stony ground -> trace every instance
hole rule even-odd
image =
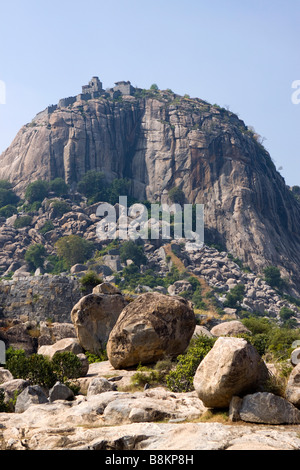
[[[277,426],[248,424],[243,422],[233,423],[227,420],[222,413],[214,414],[205,408],[195,392],[185,393],[173,393],[160,387],[137,392],[122,391],[132,382],[130,380],[135,371],[115,371],[109,362],[91,364],[87,377],[81,379],[82,391],[86,390],[90,381],[94,378],[104,375],[118,385],[119,390],[106,392],[94,395],[78,395],[74,401],[59,400],[52,403],[31,405],[24,413],[0,413],[0,450],[60,450],[64,449],[77,450],[300,450],[300,426]]]

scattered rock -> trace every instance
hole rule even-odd
[[[240,418],[244,421],[254,423],[275,424],[273,425],[286,424],[300,424],[300,411],[291,403],[283,398],[267,392],[258,392],[258,393],[247,395],[243,398],[242,404],[240,410]]]
[[[76,355],[80,354],[84,351],[76,338],[64,338],[51,345],[49,345],[41,346],[38,350],[38,354],[42,355],[47,356],[51,359],[57,351],[58,352],[71,352]]]
[[[85,377],[89,370],[89,362],[87,356],[83,353],[79,353],[81,354],[77,354],[77,356],[79,359],[81,363],[81,377]]]
[[[87,396],[95,395],[98,394],[110,391],[116,391],[117,389],[116,385],[113,383],[102,377],[97,377],[93,379],[92,379],[89,385],[87,392]]]
[[[29,386],[24,389],[18,396],[16,401],[15,410],[16,413],[22,413],[32,405],[35,404],[47,403],[48,399],[43,389],[38,385],[32,385],[34,386]]]
[[[21,379],[12,379],[1,384],[1,388],[4,392],[5,395],[4,402],[9,405],[11,410],[13,411],[13,403],[15,399],[16,395],[20,395],[23,390],[27,387],[29,386],[29,382],[25,380]]]
[[[74,394],[72,390],[69,387],[59,381],[55,383],[55,384],[49,391],[49,402],[53,402],[57,400],[73,400],[74,398]]]
[[[13,377],[10,371],[2,367],[0,367],[0,385],[11,380],[13,380]]]
[[[221,323],[218,325],[214,326],[211,330],[211,334],[218,337],[223,336],[236,336],[242,334],[251,334],[251,332],[239,321],[237,321],[233,320],[235,321],[230,321]]]

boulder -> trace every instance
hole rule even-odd
[[[38,340],[38,346],[49,345],[53,344],[62,339],[67,338],[76,338],[76,332],[73,323],[61,323],[57,322],[49,323],[42,321],[40,324],[40,334]]]
[[[86,355],[82,353],[78,354],[77,355],[81,363],[81,372],[80,377],[85,377],[87,374],[89,370],[89,363],[88,359]]]
[[[121,294],[121,291],[115,287],[115,286],[108,282],[104,282],[100,284],[99,284],[93,288],[92,294],[107,294],[109,295],[112,294]]]
[[[285,393],[285,398],[297,407],[300,407],[300,362],[293,370],[290,375],[286,386]]]
[[[83,351],[81,346],[76,338],[64,338],[51,345],[47,345],[41,346],[38,350],[38,354],[42,355],[47,356],[51,359],[57,351],[58,352],[71,352],[74,354],[81,354]]]
[[[13,326],[8,329],[5,334],[7,341],[9,346],[15,349],[23,349],[28,355],[32,354],[36,352],[37,343],[37,339],[31,336],[29,333],[30,328],[24,323],[20,323]]]
[[[18,396],[16,401],[15,410],[16,413],[22,413],[28,408],[32,405],[37,404],[47,403],[48,399],[43,389],[38,384],[33,386],[29,386],[24,389]]]
[[[70,273],[73,274],[84,272],[88,270],[88,267],[86,265],[80,264],[77,264],[73,265],[70,269]]]
[[[55,383],[55,384],[49,391],[49,402],[53,402],[57,400],[71,400],[74,398],[74,394],[72,390],[69,387],[59,381]]]
[[[193,338],[196,338],[200,336],[204,336],[212,338],[215,336],[205,327],[200,325],[196,325],[193,336]]]
[[[142,294],[139,296],[124,309],[110,334],[107,346],[107,352],[109,360],[114,368],[118,369],[130,367],[140,363],[144,364],[158,361],[166,356],[175,357],[185,351],[195,330],[195,316],[190,303],[181,297],[174,296],[170,297],[156,292]]]
[[[239,413],[241,420],[253,423],[261,423],[274,425],[285,424],[300,424],[300,411],[290,402],[283,398],[267,392],[259,392],[254,394],[246,395],[243,399]]]
[[[257,391],[269,379],[269,373],[267,368],[261,357],[254,347],[241,338],[219,337],[213,347],[201,362],[196,372],[194,379],[194,387],[199,397],[206,407],[219,408],[228,407],[233,396],[240,395]]]
[[[177,281],[168,287],[168,293],[171,295],[178,295],[182,293],[183,292],[191,292],[193,291],[193,287],[192,286],[188,281],[184,280],[181,280]]]
[[[9,405],[11,410],[13,410],[13,403],[15,399],[16,394],[21,394],[21,392],[29,386],[29,382],[25,380],[21,379],[12,379],[1,384],[1,388],[4,392],[5,395],[4,402]]]
[[[106,378],[100,377],[94,377],[89,384],[87,392],[87,396],[95,395],[106,392],[111,391],[116,391],[117,389],[116,385],[112,382],[108,381]]]
[[[295,349],[294,349],[291,355],[291,362],[293,366],[295,366],[299,364],[300,362],[300,347],[299,347]]]
[[[1,384],[8,381],[13,380],[13,376],[10,371],[2,367],[0,367],[0,384]]]
[[[237,320],[233,320],[233,321],[224,322],[217,325],[212,328],[211,331],[212,335],[220,337],[221,336],[234,336],[242,334],[251,334],[251,333],[241,322]]]
[[[87,351],[98,354],[100,350],[104,349],[108,340],[109,335],[115,324],[121,312],[126,307],[127,301],[121,293],[99,294],[92,293],[82,298],[73,308],[71,314],[71,319],[75,327],[78,340],[83,348]]]

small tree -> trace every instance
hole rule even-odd
[[[18,229],[23,228],[29,226],[32,222],[32,217],[29,215],[25,216],[22,216],[17,218],[14,222],[14,228]]]
[[[65,201],[55,200],[50,204],[53,214],[54,217],[60,217],[64,214],[72,210],[69,204]]]
[[[65,383],[70,379],[79,378],[82,372],[82,365],[80,360],[77,355],[71,352],[66,351],[64,352],[56,352],[53,357],[51,362],[53,371],[60,382]]]
[[[153,83],[150,87],[150,90],[154,91],[158,91],[159,89],[158,85],[154,83],[154,85]]]
[[[104,173],[93,170],[89,170],[83,177],[79,182],[77,186],[77,190],[81,193],[88,198],[94,197],[99,194],[100,200],[103,193],[104,195],[104,190],[106,186],[105,178]]]
[[[177,203],[178,204],[183,205],[185,201],[185,197],[184,193],[181,189],[177,187],[173,187],[168,193],[169,197],[173,203]]]
[[[3,217],[7,218],[10,217],[18,212],[16,206],[9,204],[0,209],[0,216]]]
[[[3,207],[9,205],[16,205],[19,200],[18,196],[16,195],[12,189],[8,189],[2,188],[0,186],[0,207]]]
[[[245,287],[243,284],[239,284],[234,287],[228,292],[226,296],[226,300],[224,304],[224,307],[234,308],[238,308],[238,303],[242,301],[244,296],[245,291]]]
[[[69,189],[67,184],[66,183],[63,178],[55,178],[54,180],[50,181],[49,185],[49,189],[50,191],[55,193],[56,196],[61,197],[67,194]]]
[[[43,244],[34,244],[29,247],[25,255],[25,260],[28,262],[31,269],[35,268],[36,269],[42,266],[43,266],[44,261],[46,254],[46,250]]]
[[[186,353],[178,356],[176,369],[171,371],[166,378],[169,389],[175,392],[188,392],[193,390],[193,378],[200,363],[211,349],[217,339],[203,336],[199,336],[192,340]]]
[[[58,255],[63,259],[65,267],[68,269],[72,266],[79,263],[83,263],[92,256],[93,250],[94,252],[94,247],[92,243],[79,236],[75,235],[71,235],[63,237],[56,242],[55,245]]]
[[[269,266],[264,269],[265,282],[266,281],[271,287],[280,289],[284,286],[284,282],[282,278],[281,279],[281,274],[279,268],[274,266]]]
[[[132,240],[131,240],[124,242],[124,243],[120,249],[120,254],[121,260],[122,262],[126,262],[126,260],[131,259],[134,263],[135,265],[139,266],[147,263],[147,258],[144,253],[143,247],[141,246],[136,245]]]
[[[25,199],[30,203],[32,203],[36,201],[43,201],[44,198],[48,195],[49,187],[49,183],[45,181],[41,180],[37,180],[37,181],[30,183],[27,187],[25,194]]]

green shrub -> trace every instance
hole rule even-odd
[[[71,352],[56,352],[53,357],[51,363],[53,371],[57,378],[60,382],[65,383],[70,379],[78,378],[81,376],[82,366],[81,362],[77,355],[76,355]]]
[[[3,217],[8,218],[17,213],[18,211],[16,207],[17,206],[11,205],[13,204],[9,204],[5,206],[0,208],[0,216]]]
[[[207,306],[202,296],[201,289],[199,288],[197,288],[193,294],[191,300],[194,305],[195,308],[198,309],[206,310],[207,308]]]
[[[55,178],[54,180],[50,181],[49,186],[49,190],[55,194],[56,196],[61,197],[67,195],[69,190],[68,186],[65,182],[63,178]]]
[[[50,267],[48,264],[47,270],[49,273],[54,274],[59,274],[65,271],[66,269],[65,265],[64,260],[56,255],[49,255],[46,259],[50,263]]]
[[[9,411],[9,407],[5,402],[5,394],[4,390],[0,388],[0,413],[4,412],[8,412]]]
[[[38,201],[42,202],[43,201],[45,197],[47,197],[49,190],[49,183],[45,181],[41,180],[37,180],[37,181],[30,183],[27,187],[25,194],[25,199],[30,203],[34,203],[32,202]]]
[[[168,195],[172,202],[175,203],[182,205],[183,205],[185,201],[185,197],[184,193],[181,189],[177,187],[173,187],[169,192]]]
[[[11,181],[5,180],[0,180],[0,189],[4,189],[9,190],[7,189],[12,189],[12,183],[9,182]]]
[[[36,354],[34,354],[28,357],[21,352],[20,354],[13,354],[7,358],[6,364],[6,368],[11,372],[14,378],[19,378],[24,380],[28,380],[32,385],[37,384],[46,387],[51,387],[56,383],[57,379],[52,369],[50,360],[44,356]]]
[[[90,290],[97,286],[97,285],[102,283],[104,281],[93,271],[88,271],[80,280],[81,287],[81,291],[85,291],[89,289]]]
[[[224,307],[234,308],[238,308],[238,303],[242,301],[244,296],[245,290],[245,286],[242,284],[238,284],[228,292],[226,296],[226,300],[224,304]]]
[[[32,217],[29,215],[25,215],[27,216],[21,216],[16,219],[14,223],[14,228],[18,229],[23,228],[29,226],[32,222]]]
[[[216,339],[203,336],[199,336],[191,341],[190,346],[185,354],[178,356],[176,369],[171,371],[166,378],[167,384],[170,389],[175,392],[188,392],[193,390],[193,378],[200,363],[213,346],[216,340]]]
[[[54,218],[55,217],[61,217],[66,213],[71,211],[71,206],[65,201],[56,200],[56,201],[51,202],[51,204],[50,206],[52,210]]]
[[[47,220],[44,224],[40,229],[41,230],[39,230],[41,234],[44,234],[54,229],[55,228],[53,222],[51,220]]]
[[[122,262],[125,262],[130,259],[134,262],[135,265],[139,266],[142,264],[146,264],[147,262],[147,257],[145,256],[143,246],[141,246],[137,245],[134,241],[130,240],[125,242],[124,242],[120,249],[120,257]]]
[[[31,269],[36,269],[43,266],[44,261],[46,254],[46,250],[43,244],[35,244],[30,246],[26,252],[25,257],[25,261],[27,261],[28,262]]]
[[[107,353],[106,349],[103,349],[99,350],[98,354],[92,353],[88,351],[85,351],[85,355],[86,355],[90,364],[93,363],[107,361],[108,359]]]
[[[0,180],[0,207],[3,207],[9,205],[14,205],[18,203],[19,199],[15,192],[11,189],[12,185],[8,182],[4,180]]]
[[[290,329],[286,323],[284,323],[284,327],[281,327],[272,320],[265,318],[258,318],[254,316],[249,316],[251,317],[242,319],[242,323],[249,329],[252,335],[248,335],[246,339],[252,344],[253,344],[261,355],[271,354],[277,360],[288,360],[292,351],[292,343],[296,340],[300,340],[300,329]]]
[[[105,202],[107,196],[106,195],[106,183],[104,173],[93,170],[89,170],[83,177],[79,182],[77,186],[77,190],[89,199],[92,197],[99,197],[98,201],[104,200]]]
[[[281,277],[280,269],[274,266],[269,266],[264,269],[264,278],[267,283],[272,287],[281,289],[284,285],[284,281]]]
[[[35,354],[27,356],[23,350],[13,350],[12,348],[8,348],[6,356],[6,367],[12,374],[14,378],[20,378],[28,381],[34,385],[39,385],[50,389],[58,381],[63,383],[67,383],[69,379],[72,379],[80,377],[82,367],[80,359],[74,354],[70,352],[66,352],[56,353],[51,360],[43,355]]]
[[[83,263],[91,257],[94,250],[94,247],[92,243],[79,236],[75,235],[71,235],[60,238],[55,244],[55,247],[57,251],[58,256],[63,259],[64,264],[67,269],[74,265]]]

